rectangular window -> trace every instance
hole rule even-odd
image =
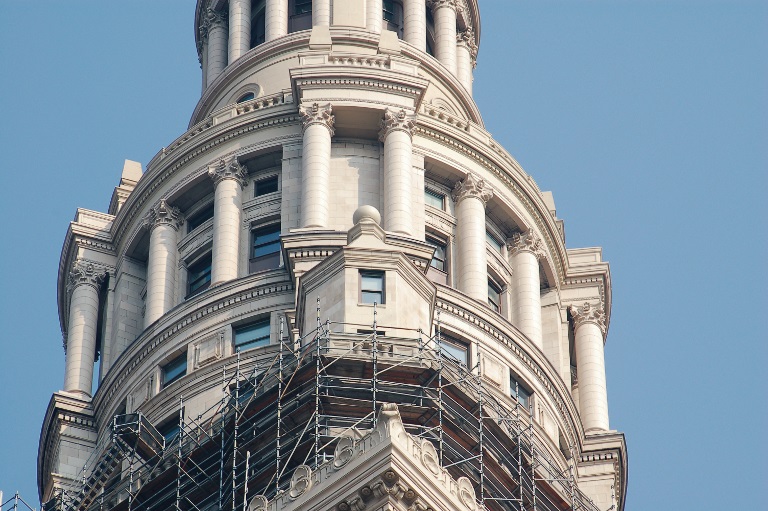
[[[388,30],[396,32],[399,38],[403,38],[403,8],[402,3],[398,0],[383,0],[382,6],[383,8],[383,19],[386,23]]]
[[[278,176],[275,175],[267,178],[258,180],[254,182],[254,197],[257,197],[276,192],[278,191]]]
[[[429,266],[446,273],[446,244],[436,238],[426,237],[426,243],[433,247],[435,251]]]
[[[494,282],[489,279],[488,282],[488,304],[495,312],[500,313],[501,311],[501,290]]]
[[[249,263],[249,272],[252,273],[273,269],[279,267],[280,259],[280,223],[275,223],[252,231],[252,248],[251,257]]]
[[[190,232],[201,225],[214,216],[214,205],[211,201],[211,203],[190,217],[187,221],[187,232]]]
[[[187,367],[187,354],[186,351],[161,367],[162,376],[162,387],[165,387],[170,384],[186,375]]]
[[[265,319],[234,329],[234,337],[235,349],[241,351],[258,347],[268,345],[270,341],[270,322],[269,317]]]
[[[381,304],[385,303],[384,271],[360,271],[360,290],[361,302],[367,304]]]
[[[211,271],[212,257],[210,253],[209,253],[188,267],[188,273],[187,298],[195,295],[210,287],[211,279]]]
[[[294,8],[292,14],[295,15],[303,14],[312,13],[312,0],[294,0]]]
[[[430,189],[426,188],[424,192],[425,204],[432,207],[442,210],[444,209],[445,195],[441,194]]]
[[[441,334],[440,347],[441,355],[451,359],[454,359],[466,366],[469,366],[469,349],[467,345],[457,340]]]
[[[518,403],[525,408],[528,409],[530,405],[530,400],[532,393],[525,388],[520,383],[514,376],[510,375],[510,395],[517,400]]]
[[[500,253],[502,249],[502,243],[496,239],[497,238],[487,231],[486,232],[486,239],[491,246],[498,252]]]
[[[291,0],[289,4],[289,12],[290,12],[288,29],[289,33],[311,29],[312,27],[312,0]]]
[[[180,432],[179,420],[177,416],[173,416],[175,417],[170,418],[166,423],[158,427],[158,432],[162,435],[165,440],[166,448],[170,445]]]

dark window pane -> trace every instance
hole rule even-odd
[[[385,299],[384,290],[384,272],[364,271],[366,272],[360,272],[360,277],[361,299],[362,303],[371,304],[383,304]]]
[[[186,374],[187,366],[187,354],[184,353],[162,367],[162,385],[166,386],[182,377]]]
[[[441,271],[446,271],[446,245],[438,240],[427,237],[426,242],[435,249],[433,257],[430,263],[431,266]]]
[[[257,197],[278,191],[278,182],[277,175],[269,178],[259,180],[254,182],[254,197]]]
[[[269,226],[259,229],[253,231],[253,248],[252,257],[258,257],[273,253],[279,252],[280,248],[280,224],[274,224]]]
[[[237,103],[242,103],[247,101],[252,100],[255,98],[255,94],[253,92],[249,92],[237,100]]]
[[[213,202],[201,210],[190,217],[187,222],[187,232],[190,232],[201,225],[214,216],[214,207]]]
[[[443,336],[441,338],[440,347],[441,355],[451,359],[454,359],[463,364],[468,366],[468,346],[458,341]]]
[[[211,255],[209,254],[189,267],[188,272],[188,296],[191,296],[206,289],[210,286],[211,276]]]
[[[429,189],[425,189],[425,204],[436,208],[442,210],[444,207],[444,195]]]
[[[488,302],[492,309],[497,312],[500,312],[500,290],[494,283],[489,280],[488,283]]]
[[[516,378],[510,375],[510,380],[511,396],[517,399],[518,403],[524,407],[528,408],[530,404],[530,398],[532,394],[522,386]]]
[[[254,323],[235,329],[235,347],[241,350],[249,349],[269,344],[270,328],[270,322],[268,318]]]

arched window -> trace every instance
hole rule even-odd
[[[252,0],[251,5],[251,30],[250,47],[252,48],[265,42],[266,28],[265,22],[266,18],[266,0]]]
[[[255,99],[255,95],[253,92],[249,92],[241,96],[237,101],[237,103],[241,103]]]
[[[383,5],[383,20],[386,24],[387,29],[396,33],[400,39],[402,39],[404,30],[403,17],[403,6],[401,0],[383,0],[382,7]]]

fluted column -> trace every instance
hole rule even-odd
[[[90,397],[92,391],[93,369],[96,351],[99,304],[99,290],[106,274],[105,270],[97,269],[93,264],[77,261],[70,273],[68,286],[70,294],[69,316],[66,346],[65,378],[63,391],[78,392]]]
[[[215,188],[214,199],[213,238],[211,273],[211,287],[238,277],[238,260],[241,223],[242,191],[247,181],[247,169],[239,163],[236,156],[209,166],[208,175],[213,179]]]
[[[530,230],[523,234],[516,234],[511,238],[507,240],[509,259],[513,269],[512,280],[512,321],[538,348],[543,350],[542,324],[541,317],[541,300],[539,270],[539,259],[545,255],[542,242],[535,233]]]
[[[458,289],[473,298],[486,304],[488,297],[488,280],[487,265],[485,205],[493,195],[493,191],[486,185],[485,181],[470,172],[464,180],[456,184],[453,193],[453,198],[456,204],[457,235],[456,239],[458,256],[457,261],[457,274],[456,279]]]
[[[288,0],[266,0],[265,13],[265,37],[266,41],[270,41],[288,34]]]
[[[154,322],[175,305],[174,295],[176,284],[176,272],[178,257],[178,229],[184,221],[179,209],[171,206],[163,199],[149,211],[144,219],[144,226],[150,230],[150,240],[147,273],[147,280],[145,309],[145,327]]]
[[[404,20],[404,34],[403,39],[422,51],[426,52],[426,40],[427,36],[426,15],[426,0],[403,0]]]
[[[210,86],[213,82],[223,71],[227,64],[228,51],[227,30],[226,25],[227,21],[223,14],[208,7],[204,15],[202,25],[200,30],[205,47],[206,76],[207,86]]]
[[[609,424],[604,355],[604,338],[606,331],[606,319],[602,304],[595,305],[588,303],[578,307],[571,306],[570,311],[574,320],[576,357],[579,393],[579,411],[585,432],[609,430]]]
[[[456,44],[457,32],[456,28],[458,4],[458,0],[429,0],[429,4],[433,10],[433,15],[435,27],[435,57],[447,68],[454,74],[456,74],[457,65],[456,60]]]
[[[413,117],[403,110],[397,111],[387,109],[381,122],[379,138],[384,144],[384,228],[389,231],[401,233],[409,236],[413,234],[412,134],[413,122]]]
[[[331,4],[330,0],[313,0],[312,13],[312,26],[330,26],[331,12]]]
[[[228,56],[228,62],[232,63],[243,55],[250,49],[251,29],[251,0],[229,0],[229,33]]]
[[[475,41],[474,31],[468,27],[466,30],[459,33],[457,37],[457,76],[459,80],[470,93],[472,93],[473,71],[475,65],[477,53],[477,45]]]
[[[301,106],[300,111],[303,123],[302,161],[301,220],[302,227],[316,227],[323,228],[328,227],[330,192],[330,170],[331,138],[334,133],[334,118],[330,104],[321,106],[315,102],[312,106]]]
[[[366,18],[366,26],[368,30],[377,33],[381,33],[383,26],[383,9],[382,0],[367,0],[366,9],[367,7]]]

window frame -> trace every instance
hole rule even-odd
[[[260,176],[253,181],[253,198],[263,197],[264,196],[279,192],[280,190],[280,181],[278,173],[274,173],[268,175]],[[259,193],[259,183],[269,182],[274,181],[274,190],[265,192]]]
[[[212,260],[212,251],[209,251],[196,259],[191,263],[187,265],[187,280],[186,287],[187,293],[185,299],[188,299],[201,293],[210,288],[211,284]],[[204,263],[207,263],[207,279],[203,283],[194,289],[192,289],[193,281],[191,278],[192,273],[196,271],[196,267],[203,266]]]
[[[440,334],[440,355],[444,357],[446,354],[462,363],[468,368],[470,367],[471,357],[471,344],[463,341],[449,334],[442,332]],[[456,356],[454,351],[444,349],[446,345],[453,348],[464,355],[463,359]]]
[[[250,274],[258,273],[278,268],[280,267],[280,262],[281,244],[280,240],[281,234],[281,223],[279,222],[270,222],[251,227],[250,233],[250,244],[248,264]],[[270,240],[257,245],[257,234],[263,236],[269,234],[277,234],[276,240]],[[275,244],[276,250],[257,256],[255,250]]]
[[[161,382],[161,389],[165,389],[170,385],[187,375],[188,366],[187,351],[183,351],[160,366]],[[178,372],[169,378],[168,373],[172,370],[177,370],[182,364],[179,362],[183,362],[183,371]],[[178,367],[173,365],[178,364]]]
[[[263,0],[253,0],[251,4],[251,31],[249,43],[249,47],[253,48],[266,42],[266,2]],[[263,33],[259,32],[259,29],[263,29]]]
[[[509,393],[514,402],[518,404],[527,410],[530,410],[533,402],[534,392],[522,383],[522,378],[521,378],[510,370],[510,389]],[[523,392],[518,392],[522,389]]]
[[[210,201],[192,213],[186,220],[187,228],[187,235],[215,216],[215,205],[213,201]]]
[[[359,272],[359,304],[371,305],[376,304],[377,306],[386,304],[386,272],[381,270],[367,270],[361,269]],[[380,284],[381,290],[371,289],[364,288],[364,278],[380,278],[381,286]],[[379,294],[381,298],[380,302],[372,301],[367,301],[366,298],[367,294]]]
[[[288,33],[293,33],[305,30],[310,30],[312,27],[312,13],[313,9],[312,0],[289,0],[288,13]],[[305,10],[308,5],[309,9]],[[302,11],[298,12],[300,8]]]
[[[247,323],[232,327],[232,345],[235,352],[240,351],[244,351],[270,345],[271,343],[271,320],[270,316],[265,316],[254,320]],[[238,343],[237,336],[245,333],[255,331],[266,326],[266,335],[261,335],[245,342]]]
[[[402,0],[382,0],[382,21],[387,29],[396,33],[399,39],[403,39],[404,35],[404,8]],[[386,9],[388,2],[392,4],[391,10]],[[392,19],[388,19],[387,14],[391,14]]]
[[[446,211],[446,194],[428,187],[424,187],[424,199],[425,205],[432,207],[441,211]],[[427,199],[428,195],[434,199],[439,199],[441,203],[440,207],[434,205],[428,202]]]
[[[447,275],[448,263],[448,243],[442,239],[429,233],[425,234],[425,242],[436,249],[430,262],[430,268],[445,274]],[[436,259],[437,249],[441,249],[443,257],[442,259],[437,258],[442,264],[442,268],[436,266],[432,263]]]
[[[498,285],[496,281],[489,274],[488,279],[488,297],[487,301],[490,308],[496,312],[500,314],[502,313],[502,295],[503,291],[502,287]],[[498,298],[498,303],[493,302],[491,298],[491,293],[492,289],[495,292]]]

